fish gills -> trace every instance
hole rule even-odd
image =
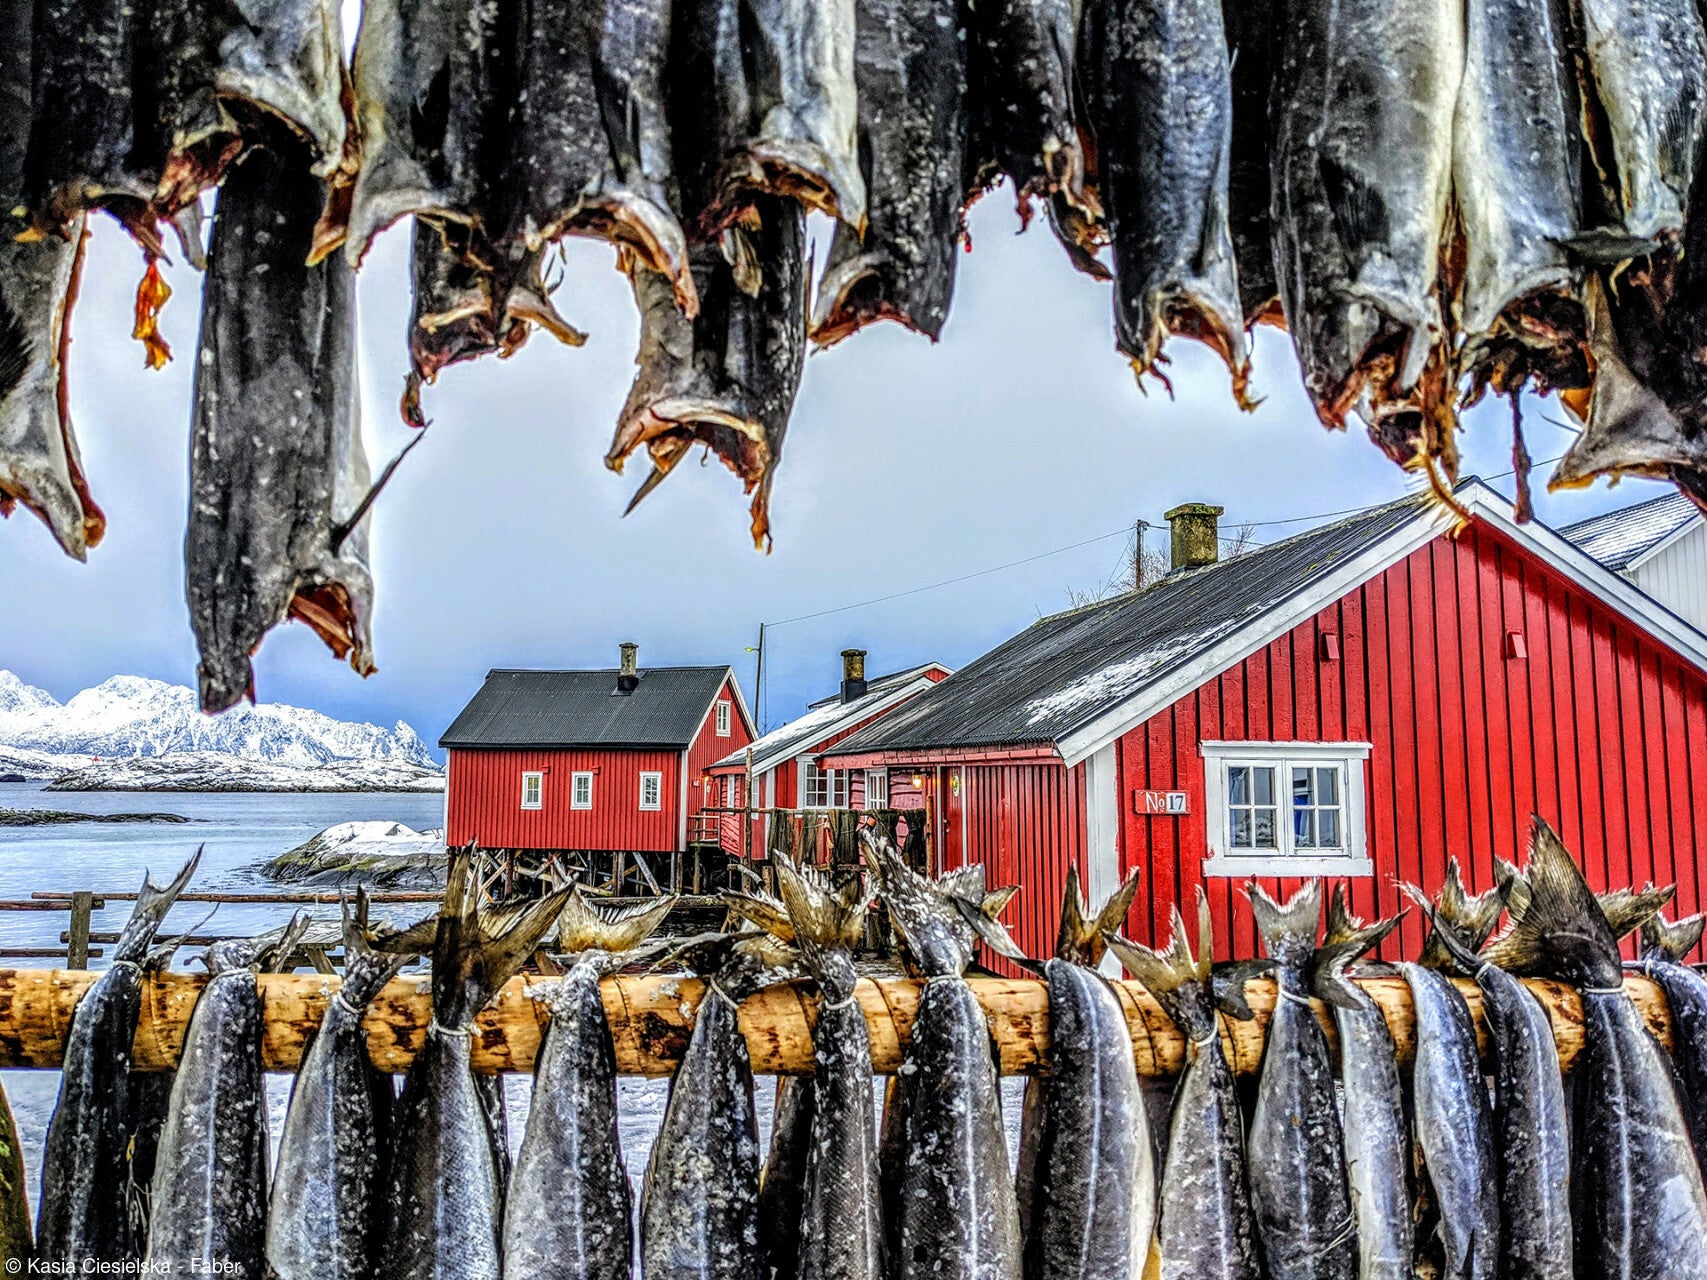
[[[769,503],[789,418],[804,366],[806,274],[803,215],[791,202],[763,196],[754,205],[758,228],[738,227],[725,234],[722,244],[696,245],[690,252],[700,311],[691,321],[680,311],[670,281],[637,265],[631,277],[641,316],[639,367],[605,463],[616,472],[638,447],[646,446],[653,470],[630,504],[630,510],[668,475],[695,444],[705,445],[739,477],[752,499],[750,511],[754,546],[767,549],[771,538]]]
[[[1113,0],[1090,9],[1090,20],[1102,24],[1095,40],[1103,55],[1086,94],[1097,141],[1100,188],[1112,234],[1117,346],[1140,376],[1155,369],[1166,335],[1177,333],[1203,340],[1225,360],[1233,376],[1235,395],[1244,402],[1248,357],[1228,208],[1233,105],[1228,51],[1220,0]]]
[[[369,473],[359,427],[354,277],[348,263],[328,261],[310,268],[305,262],[323,186],[302,164],[300,152],[255,150],[236,166],[221,188],[210,269],[207,277],[196,375],[190,516],[186,542],[186,591],[201,656],[198,672],[202,709],[220,711],[255,693],[251,656],[269,630],[290,616],[308,623],[333,652],[363,676],[373,671],[371,632],[372,579],[367,564],[366,513],[350,529],[339,527],[367,497]]]
[[[1029,1232],[1025,1241],[1026,1280],[1136,1280],[1143,1272],[1155,1231],[1157,1196],[1149,1122],[1137,1080],[1126,1019],[1112,988],[1095,972],[1057,957],[1046,964],[1051,1025],[1050,1072],[1044,1087],[1044,1113],[1033,1182]]]
[[[1476,378],[1512,395],[1533,376],[1542,390],[1580,381],[1587,323],[1576,297],[1578,278],[1567,249],[1582,231],[1580,108],[1569,46],[1569,20],[1564,0],[1477,0],[1466,7],[1465,68],[1454,118],[1453,186],[1466,251],[1459,319],[1471,346],[1465,358]]]
[[[41,1193],[36,1232],[38,1258],[73,1275],[94,1264],[127,1262],[140,1256],[141,1241],[132,1238],[126,1208],[132,1173],[129,1163],[130,1061],[140,1009],[142,979],[156,931],[199,862],[199,851],[170,883],[161,887],[146,876],[135,907],[115,949],[112,965],[78,1000],[66,1040],[59,1095],[49,1125],[41,1169]]]
[[[1175,907],[1169,948],[1161,953],[1112,935],[1109,942],[1129,972],[1153,995],[1188,1041],[1185,1065],[1176,1088],[1169,1123],[1169,1138],[1161,1172],[1157,1251],[1159,1280],[1258,1280],[1262,1275],[1256,1224],[1248,1194],[1244,1128],[1237,1086],[1223,1050],[1211,988],[1212,933],[1207,898],[1198,890],[1198,951],[1194,957],[1183,918]]]
[[[1410,989],[1418,1028],[1413,1083],[1415,1138],[1439,1207],[1445,1255],[1445,1276],[1492,1280],[1498,1264],[1499,1200],[1496,1182],[1493,1119],[1478,1054],[1474,1023],[1463,997],[1442,973],[1413,964],[1399,965]]]
[[[632,1196],[622,1155],[618,1128],[614,1045],[600,994],[601,964],[583,959],[546,996],[551,1017],[536,1065],[532,1110],[509,1185],[504,1214],[504,1267],[507,1274],[550,1280],[627,1280],[633,1255]]]
[[[845,224],[837,227],[812,314],[811,338],[819,347],[830,346],[875,320],[892,319],[934,340],[940,336],[951,303],[964,188],[967,123],[966,37],[958,0],[856,0],[856,69],[860,146],[866,192],[867,222],[864,237]]]
[[[640,1212],[641,1274],[649,1280],[759,1280],[763,1272],[764,1248],[758,1211],[759,1153],[751,1067],[746,1042],[738,1027],[735,999],[713,980],[707,983],[687,1049],[672,1082],[665,1114],[646,1172]]]
[[[1415,389],[1445,329],[1437,284],[1450,193],[1453,123],[1463,62],[1463,11],[1450,0],[1287,0],[1271,107],[1274,129],[1271,214],[1280,297],[1310,394],[1323,424],[1339,429],[1366,391],[1377,407],[1404,401]]]
[[[265,1251],[270,1280],[360,1280],[374,1274],[379,1233],[383,1168],[383,1140],[391,1098],[391,1084],[372,1067],[362,1019],[371,1001],[411,957],[374,954],[346,911],[344,977],[296,1074],[279,1143],[276,1174],[268,1209]]]
[[[1274,1280],[1348,1280],[1357,1274],[1358,1249],[1347,1174],[1345,1148],[1326,1038],[1309,1001],[1321,905],[1320,882],[1310,883],[1285,904],[1278,904],[1253,885],[1251,899],[1266,950],[1277,961],[1280,996],[1267,1032],[1248,1144],[1250,1192],[1268,1275]]]

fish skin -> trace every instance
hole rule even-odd
[[[738,1027],[736,1003],[744,992],[740,986],[728,991],[715,979],[708,983],[697,1011],[689,1045],[673,1079],[662,1125],[652,1151],[643,1186],[640,1215],[641,1274],[649,1280],[760,1280],[765,1252],[758,1209],[760,1164],[752,1073],[746,1042]]]
[[[516,87],[505,181],[498,196],[504,210],[494,234],[512,246],[535,250],[567,233],[605,238],[635,254],[646,267],[672,280],[680,307],[691,317],[697,307],[683,232],[675,211],[678,200],[665,93],[670,7],[666,0],[529,0],[518,6]]]
[[[1030,220],[1032,199],[1060,193],[1070,207],[1094,215],[1097,203],[1085,193],[1085,165],[1075,120],[1073,96],[1081,6],[1073,0],[996,0],[971,6],[968,33],[969,78],[974,86],[971,128],[974,152],[991,172],[974,175],[973,185],[986,188],[1003,175],[1010,181],[1023,225]]]
[[[1639,969],[1663,989],[1671,1015],[1673,1044],[1671,1055],[1679,1087],[1679,1100],[1703,1176],[1707,1178],[1707,979],[1695,970],[1671,960],[1651,955],[1638,964]]]
[[[940,337],[952,300],[967,156],[967,53],[964,15],[957,0],[856,0],[856,70],[860,148],[866,192],[867,220],[864,237],[845,224],[837,227],[816,295],[811,324],[811,340],[819,347],[830,346],[876,320],[892,319],[935,341]]]
[[[352,64],[355,122],[362,141],[362,156],[341,229],[323,230],[317,238],[325,244],[341,238],[352,266],[360,262],[376,234],[409,212],[475,234],[490,220],[495,174],[490,155],[499,154],[509,105],[504,89],[512,67],[513,40],[505,24],[513,8],[477,0],[372,0],[364,6]]]
[[[147,877],[113,954],[112,964],[78,1000],[67,1036],[58,1099],[49,1124],[41,1167],[41,1191],[36,1230],[37,1257],[44,1263],[65,1268],[65,1274],[78,1274],[86,1265],[131,1262],[140,1257],[140,1241],[132,1236],[126,1207],[132,1171],[129,1166],[131,1057],[140,1008],[143,967],[165,962],[163,956],[150,954],[156,931],[199,862],[200,850],[171,882],[161,887]]]
[[[335,0],[224,0],[231,14],[221,42],[215,84],[219,94],[276,117],[312,146],[312,172],[328,177],[344,157],[348,124],[343,97],[346,78],[341,7]]]
[[[1279,292],[1310,396],[1324,425],[1339,429],[1365,392],[1380,405],[1401,401],[1415,389],[1445,329],[1436,287],[1451,186],[1452,129],[1463,59],[1462,9],[1448,0],[1288,0],[1273,85],[1272,221]]]
[[[201,655],[198,674],[202,709],[219,712],[254,693],[252,654],[270,629],[290,616],[304,621],[361,675],[372,673],[371,613],[373,586],[367,563],[367,516],[336,545],[336,523],[354,512],[367,494],[370,479],[359,427],[354,277],[348,263],[329,260],[311,268],[304,263],[323,188],[296,156],[269,149],[254,150],[228,175],[220,193],[212,259],[206,282],[196,378],[190,516],[185,548],[186,593]]]
[[[434,940],[432,972],[433,1024],[411,1065],[393,1114],[394,1143],[389,1164],[384,1240],[373,1275],[381,1280],[498,1280],[502,1270],[501,1237],[504,1190],[485,1091],[477,1084],[471,1066],[471,1038],[477,1015],[549,932],[569,894],[560,890],[534,902],[483,911],[478,909],[479,882],[471,845],[453,852]]]
[[[1568,14],[1562,0],[1482,0],[1466,7],[1465,67],[1453,123],[1453,184],[1466,252],[1458,320],[1469,340],[1465,363],[1482,381],[1495,377],[1491,366],[1515,359],[1516,369],[1497,377],[1496,389],[1511,395],[1535,372],[1541,389],[1576,381],[1587,326],[1576,298],[1580,275],[1567,248],[1583,231],[1580,123],[1581,107],[1573,68]],[[1521,352],[1501,353],[1514,344]]]
[[[771,537],[769,499],[804,362],[806,342],[806,270],[803,214],[791,201],[759,196],[754,205],[758,228],[738,227],[727,233],[737,260],[734,264],[718,244],[696,245],[689,251],[701,309],[692,321],[681,313],[668,280],[637,266],[631,277],[642,320],[638,370],[605,462],[619,473],[628,455],[645,445],[654,469],[630,509],[681,461],[694,444],[704,444],[739,477],[751,497],[751,529],[756,547],[767,548]],[[756,266],[757,282],[744,280],[741,265]]]
[[[26,1265],[34,1256],[34,1242],[22,1150],[9,1100],[0,1088],[0,1267],[14,1261]]]
[[[1228,207],[1233,106],[1228,50],[1220,0],[1111,0],[1088,10],[1089,20],[1099,25],[1093,40],[1100,53],[1088,75],[1087,104],[1096,137],[1100,191],[1113,243],[1116,343],[1140,377],[1157,366],[1165,337],[1174,332],[1200,339],[1222,356],[1232,374],[1236,396],[1243,402],[1248,356]]]
[[[777,1078],[770,1145],[760,1174],[758,1218],[765,1223],[766,1269],[773,1280],[796,1280],[799,1271],[807,1164],[810,1157],[812,1124],[817,1102],[812,1076],[786,1076]]]
[[[384,1173],[384,1141],[392,1101],[391,1082],[372,1067],[362,1018],[373,999],[411,957],[373,953],[345,910],[345,974],[297,1071],[280,1139],[266,1226],[265,1253],[269,1280],[363,1280],[374,1272]]]
[[[1498,1269],[1500,1226],[1493,1118],[1478,1055],[1474,1023],[1462,995],[1442,973],[1415,964],[1401,963],[1398,967],[1410,988],[1418,1029],[1413,1081],[1415,1138],[1439,1207],[1446,1262],[1442,1275],[1455,1280],[1492,1280]]]
[[[133,1239],[144,1243],[147,1238],[153,1178],[158,1156],[160,1141],[170,1110],[170,1101],[176,1073],[171,1071],[131,1071],[130,1078],[126,1127],[131,1136],[128,1208]]]
[[[1234,245],[1241,304],[1248,325],[1264,317],[1278,318],[1279,300],[1271,226],[1270,119],[1277,5],[1270,0],[1223,0],[1223,26],[1227,35],[1232,73],[1232,119],[1229,155],[1228,210],[1230,234]]]
[[[1326,1038],[1309,1002],[1321,903],[1320,882],[1311,882],[1284,905],[1275,903],[1253,885],[1251,898],[1267,953],[1276,960],[1279,996],[1266,1034],[1262,1065],[1247,1144],[1249,1189],[1269,1280],[1349,1280],[1357,1274],[1358,1250],[1347,1172],[1344,1142]]]
[[[255,975],[270,953],[286,960],[309,919],[299,915],[275,949],[254,940],[216,943],[206,954],[211,976],[197,1000],[185,1035],[166,1120],[160,1134],[150,1198],[146,1260],[151,1267],[176,1275],[203,1273],[264,1280],[268,1185],[268,1123],[262,1063],[263,1009]]]
[[[1129,972],[1149,990],[1187,1040],[1186,1063],[1176,1086],[1169,1122],[1169,1139],[1161,1165],[1157,1255],[1159,1280],[1259,1280],[1263,1275],[1256,1223],[1248,1191],[1245,1132],[1237,1085],[1223,1051],[1210,974],[1213,940],[1206,896],[1198,889],[1198,954],[1194,957],[1178,907],[1173,910],[1172,938],[1167,952],[1158,953],[1114,935],[1108,941]]]
[[[1661,244],[1675,240],[1683,230],[1703,126],[1707,119],[1707,33],[1696,5],[1665,0],[1578,0],[1588,82],[1606,125],[1610,154],[1595,157],[1603,173],[1616,176],[1613,213],[1629,236]]]

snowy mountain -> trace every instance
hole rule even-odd
[[[243,705],[215,717],[200,713],[192,689],[140,677],[118,675],[64,702],[0,669],[0,773],[16,772],[30,778],[50,778],[94,765],[171,757],[163,767],[121,769],[136,778],[154,777],[170,787],[169,777],[182,772],[205,773],[215,759],[192,760],[197,755],[287,771],[312,771],[320,775],[347,775],[354,788],[367,789],[376,777],[408,778],[410,789],[422,785],[421,776],[441,773],[420,736],[401,720],[390,731],[370,724],[339,721],[316,711],[275,704]]]

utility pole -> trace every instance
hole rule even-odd
[[[763,674],[764,664],[766,623],[761,622],[759,627],[755,679],[755,709],[759,722],[759,731],[761,735],[767,730],[764,717]]]

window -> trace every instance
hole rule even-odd
[[[543,772],[523,772],[522,780],[521,808],[525,810],[537,810],[543,808]]]
[[[800,786],[801,808],[846,808],[848,803],[848,772],[843,770],[822,770],[808,756],[800,761]]]
[[[1204,742],[1200,747],[1205,760],[1206,828],[1211,851],[1204,870],[1209,875],[1372,875],[1364,827],[1364,776],[1369,744],[1349,743]]]
[[[639,774],[639,809],[644,810],[661,810],[662,774],[655,771],[646,771]]]
[[[888,807],[888,774],[886,769],[870,769],[865,771],[865,808],[870,809],[879,809]]]
[[[590,810],[593,806],[593,773],[589,771],[578,771],[571,774],[571,808],[577,810]]]
[[[721,803],[723,808],[742,808],[743,800],[742,792],[743,780],[740,776],[726,775],[722,780],[722,788]]]
[[[731,703],[727,700],[719,700],[716,704],[716,735],[720,737],[728,737],[731,733]]]

